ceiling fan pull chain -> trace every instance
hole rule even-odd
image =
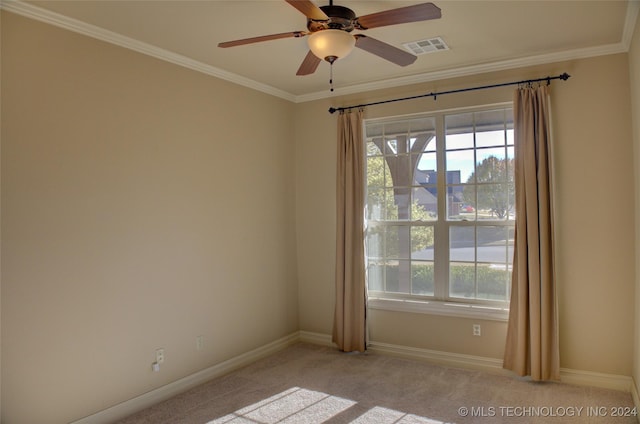
[[[330,91],[332,92],[334,91],[333,84],[333,62],[330,62],[330,77],[329,81],[330,85]]]

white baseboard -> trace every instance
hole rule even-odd
[[[631,385],[631,393],[634,405],[638,411],[639,409],[640,411],[640,397],[637,386],[637,383],[634,378],[632,378]],[[640,424],[640,415],[636,417],[638,418],[638,421]]]
[[[565,383],[603,388],[629,392],[632,390],[632,378],[628,376],[579,370],[561,368],[560,373],[561,381]]]
[[[101,424],[112,423],[170,398],[210,380],[252,363],[283,349],[299,340],[299,332],[295,332],[280,339],[215,365],[149,392],[76,421],[70,424]]]
[[[104,424],[113,422],[124,418],[179,394],[185,391],[277,352],[298,341],[327,346],[336,347],[330,335],[305,331],[298,331],[268,344],[245,353],[149,392],[76,421],[70,424]],[[368,348],[373,352],[403,357],[410,359],[424,360],[443,365],[509,375],[513,373],[502,368],[502,359],[490,358],[411,347],[371,341]],[[564,368],[561,371],[561,381],[566,383],[590,386],[631,392],[635,404],[640,410],[640,399],[636,385],[631,377],[618,375],[568,369]]]
[[[368,347],[370,351],[385,354],[404,357],[410,359],[424,360],[442,365],[477,370],[505,375],[514,375],[511,371],[503,369],[503,361],[500,359],[446,352],[413,347],[370,341]],[[628,392],[632,391],[635,387],[630,376],[626,376],[570,369],[561,367],[560,374],[561,381],[568,384],[572,384],[618,390]],[[315,333],[300,331],[300,341],[325,345],[334,345],[331,341],[331,335]],[[635,402],[640,408],[640,400]]]
[[[300,341],[319,345],[337,347],[332,341],[331,335],[320,333],[311,332],[305,331],[299,331],[299,341]]]
[[[413,347],[403,346],[371,341],[368,348],[373,352],[404,357],[410,359],[424,360],[442,365],[455,367],[473,369],[495,373],[506,374],[509,372],[502,368],[502,360],[456,353],[445,352]]]

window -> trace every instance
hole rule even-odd
[[[365,121],[366,163],[366,256],[369,298],[414,301],[438,304],[505,309],[509,300],[515,212],[514,171],[513,117],[511,105],[483,109]]]

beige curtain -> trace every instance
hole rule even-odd
[[[366,300],[364,250],[364,152],[362,134],[362,110],[341,112],[338,119],[337,180],[337,222],[336,245],[336,300],[332,341],[344,352],[358,351],[363,352],[366,348]]]
[[[515,160],[516,205],[517,210],[510,310],[504,361],[504,368],[509,369],[522,376],[530,376],[534,381],[559,380],[559,349],[554,264],[554,254],[551,144],[550,139],[548,93],[548,85],[536,87],[518,88],[514,97]]]

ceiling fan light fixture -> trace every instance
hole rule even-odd
[[[332,63],[339,58],[344,58],[352,51],[355,45],[355,37],[349,33],[342,30],[334,29],[327,29],[312,33],[308,38],[308,45],[313,54],[317,57]]]

